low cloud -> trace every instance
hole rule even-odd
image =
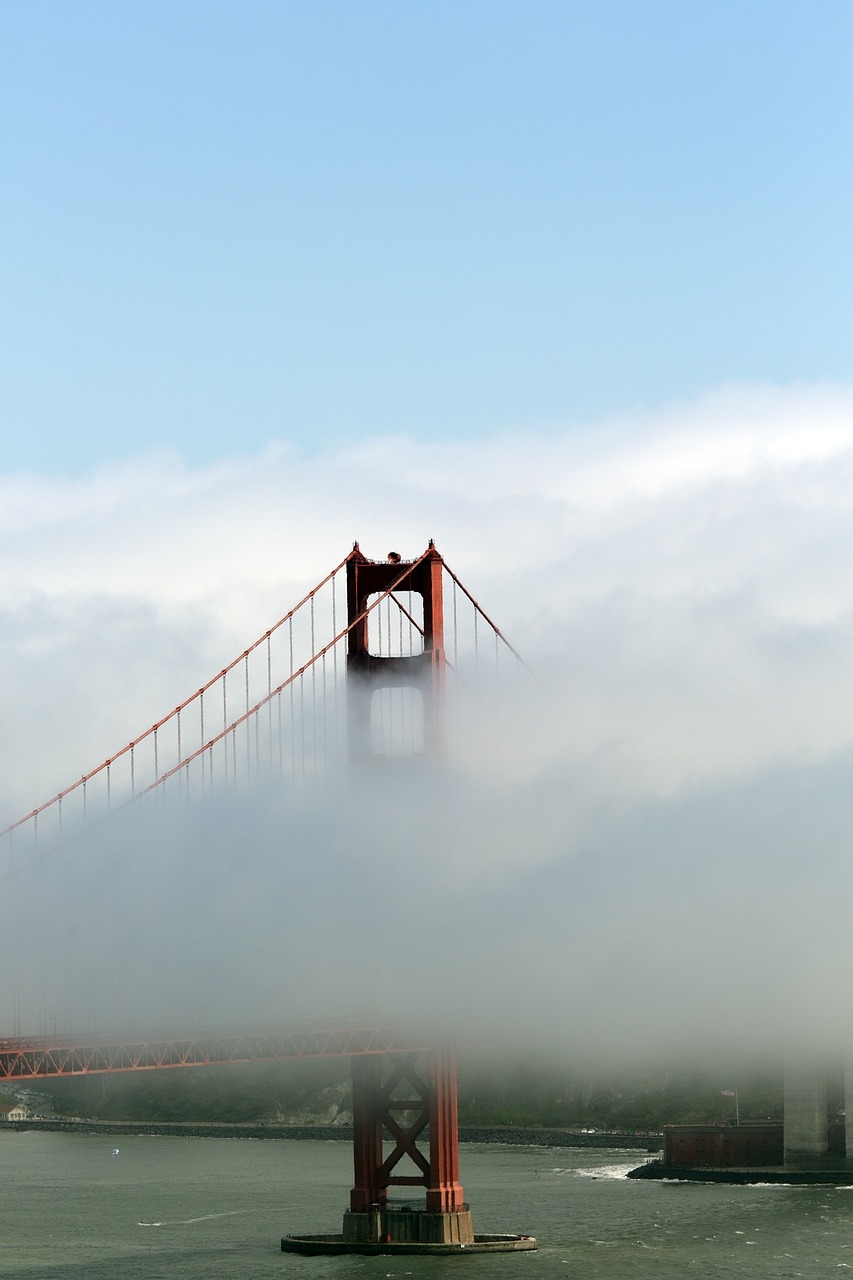
[[[359,540],[368,556],[417,555],[431,538],[536,673],[459,730],[455,773],[345,784],[301,800],[269,791],[173,814],[171,823],[127,817],[82,856],[18,878],[19,929],[51,925],[38,965],[20,941],[37,1020],[64,1010],[83,1022],[110,1003],[93,988],[106,963],[121,983],[121,1019],[363,1015],[416,1007],[431,1017],[496,1033],[507,1023],[622,1053],[642,1044],[759,1039],[780,1044],[835,1032],[853,952],[844,916],[851,876],[849,774],[853,753],[853,584],[846,560],[853,530],[853,392],[837,387],[732,388],[665,412],[576,429],[447,446],[400,440],[365,442],[337,455],[306,459],[274,444],[261,456],[194,472],[164,456],[68,482],[11,476],[0,482],[0,628],[6,660],[0,677],[6,714],[0,794],[10,821],[105,757],[241,652]],[[78,993],[69,998],[53,973],[73,973]]]

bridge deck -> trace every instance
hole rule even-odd
[[[429,1047],[425,1036],[396,1027],[369,1027],[346,1025],[283,1029],[203,1032],[116,1037],[0,1039],[0,1080],[16,1080],[187,1067],[227,1063],[422,1051]]]

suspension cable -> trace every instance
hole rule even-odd
[[[268,637],[291,620],[300,609],[315,597],[320,590],[330,582],[352,557],[352,551],[288,612],[241,654],[171,711],[96,767],[46,801],[0,831],[0,837],[31,820],[80,787],[85,788],[85,784],[105,770],[116,761],[133,750],[194,702],[221,680],[251,653],[267,641]]]

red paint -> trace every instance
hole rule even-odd
[[[453,1212],[465,1209],[463,1189],[459,1181],[456,1056],[449,1050],[428,1053],[390,1053],[383,1059],[352,1059],[354,1143],[354,1182],[349,1204],[353,1212],[366,1212],[375,1206],[385,1208],[390,1187],[425,1187],[428,1212]],[[383,1140],[393,1146],[386,1156],[383,1152]],[[422,1143],[428,1128],[429,1140],[425,1151]]]
[[[415,561],[373,561],[366,558],[356,544],[346,563],[348,619],[347,655],[349,734],[351,760],[357,765],[371,756],[369,710],[370,696],[378,688],[408,686],[419,689],[423,696],[425,750],[427,754],[440,754],[444,746],[443,699],[446,660],[444,640],[443,581],[443,560],[431,541],[425,553]],[[370,652],[368,641],[368,617],[370,610],[379,607],[380,599],[409,591],[421,594],[423,601],[423,653],[412,656],[378,656]]]

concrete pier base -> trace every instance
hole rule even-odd
[[[358,1243],[383,1241],[401,1243],[417,1243],[469,1245],[475,1241],[471,1211],[467,1208],[450,1212],[432,1212],[416,1209],[391,1207],[366,1213],[346,1211],[343,1220],[343,1239]]]
[[[532,1251],[538,1247],[535,1237],[508,1235],[477,1235],[471,1243],[463,1244],[419,1242],[357,1242],[344,1240],[342,1235],[312,1235],[283,1237],[281,1241],[281,1251],[309,1256],[350,1255],[467,1255]]]
[[[319,1235],[287,1236],[281,1239],[282,1251],[309,1255],[332,1254],[437,1254],[529,1251],[537,1248],[535,1237],[512,1234],[474,1235],[471,1211],[465,1208],[449,1212],[436,1212],[411,1207],[399,1208],[377,1206],[367,1212],[348,1211],[344,1214],[342,1234],[338,1235]]]

